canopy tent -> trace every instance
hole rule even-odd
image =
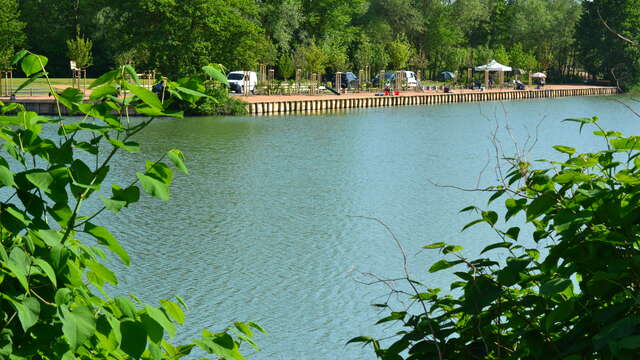
[[[477,71],[500,71],[505,72],[512,71],[512,68],[508,66],[500,64],[495,60],[493,60],[487,64],[475,67],[474,70]]]
[[[455,74],[451,72],[447,72],[445,71],[440,73],[440,78],[444,79],[446,81],[451,80],[455,78]]]

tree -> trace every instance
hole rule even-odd
[[[353,60],[354,64],[358,70],[363,69],[367,66],[371,66],[373,62],[374,54],[374,48],[372,44],[365,36],[357,46],[353,56]]]
[[[260,10],[262,14],[264,27],[269,35],[273,40],[280,52],[287,53],[291,51],[295,34],[299,29],[302,24],[303,18],[301,4],[300,0],[294,0],[272,1],[266,1]]]
[[[506,50],[503,45],[498,45],[493,51],[493,58],[498,62],[504,64],[510,64],[510,61],[509,54]]]
[[[640,82],[640,61],[638,56],[640,51],[637,44],[640,39],[640,1],[636,0],[615,1],[605,0],[597,0],[583,3],[583,13],[577,31],[578,36],[577,40],[581,55],[581,61],[593,75],[600,74],[610,79],[618,80],[621,86],[628,88]]]
[[[580,128],[592,126],[595,134],[603,143],[603,151],[581,154],[569,146],[553,146],[564,160],[547,162],[544,168],[534,169],[532,164],[520,158],[509,158],[510,168],[499,184],[485,189],[491,193],[489,203],[504,198],[502,223],[499,212],[471,206],[461,211],[477,213],[478,218],[463,228],[484,224],[490,227],[498,242],[488,245],[476,259],[460,255],[461,247],[440,242],[424,246],[442,254],[442,258],[428,269],[429,273],[452,271],[456,278],[450,285],[451,292],[426,287],[405,274],[411,301],[417,303],[419,311],[412,313],[382,303],[391,313],[377,323],[397,321],[404,327],[389,345],[369,337],[358,337],[350,341],[372,344],[378,357],[386,359],[634,359],[638,354],[640,330],[640,304],[637,300],[637,288],[640,283],[639,240],[640,187],[640,148],[636,145],[640,138],[602,129],[595,118],[566,119],[578,123]]]
[[[93,58],[92,53],[93,42],[90,40],[78,35],[75,39],[71,39],[66,42],[68,50],[67,54],[70,60],[75,62],[77,67],[81,69],[85,69],[92,65]]]
[[[399,35],[394,41],[389,44],[387,48],[389,53],[390,63],[391,67],[396,70],[400,70],[406,68],[408,62],[412,55],[412,49],[411,45],[408,41],[404,35]]]
[[[25,38],[23,30],[24,28],[24,23],[19,20],[20,14],[16,0],[0,0],[0,23],[0,70],[7,70],[11,69],[11,62],[15,49],[23,45]]]
[[[100,212],[107,210],[116,214],[140,200],[140,190],[167,202],[174,171],[167,163],[183,173],[188,173],[182,152],[173,148],[156,161],[147,161],[128,186],[111,185],[109,194],[103,182],[112,167],[117,166],[112,160],[119,151],[136,152],[140,146],[131,139],[159,116],[181,117],[181,113],[170,110],[179,100],[194,101],[202,96],[195,78],[167,83],[165,102],[161,102],[156,95],[139,85],[134,69],[126,66],[103,75],[92,84],[91,103],[84,103],[84,94],[79,90],[70,88],[57,95],[45,70],[48,58],[22,51],[16,59],[29,81],[43,76],[59,104],[82,116],[84,121],[69,122],[59,113],[55,119],[27,111],[19,104],[0,104],[3,145],[0,160],[0,188],[9,195],[0,202],[0,264],[2,271],[0,294],[0,320],[3,325],[0,331],[0,357],[15,359],[176,359],[187,356],[194,347],[224,359],[244,359],[239,351],[240,342],[247,341],[253,345],[251,328],[263,331],[254,323],[236,323],[233,332],[229,329],[214,333],[206,329],[195,343],[175,346],[170,343],[177,331],[176,326],[184,322],[184,302],[177,296],[176,301],[161,300],[159,306],[143,304],[135,295],[112,297],[104,290],[105,284],[118,285],[117,277],[105,264],[107,250],[128,266],[130,257],[109,230],[98,224]],[[83,206],[93,195],[101,198],[104,207],[97,212],[90,212]],[[134,124],[126,120],[130,108],[149,117]],[[125,90],[131,94],[124,98],[115,97]],[[85,242],[86,237],[92,238],[96,245]]]
[[[299,56],[301,60],[302,65],[305,71],[309,73],[324,74],[325,67],[327,63],[327,59],[326,54],[320,47],[315,44],[315,40],[310,43],[298,49]]]
[[[278,62],[278,68],[280,73],[284,79],[285,80],[287,80],[293,76],[295,71],[292,58],[289,54],[282,54]]]
[[[514,68],[520,69],[524,69],[530,71],[535,71],[538,67],[536,58],[532,54],[525,52],[520,43],[516,43],[510,50],[509,53],[510,65]]]

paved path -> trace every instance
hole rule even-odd
[[[268,102],[306,100],[335,99],[354,98],[359,98],[374,97],[374,93],[367,92],[365,93],[351,93],[340,95],[325,94],[319,95],[265,95],[233,96],[248,103],[264,102]],[[543,89],[547,90],[560,89],[576,89],[600,87],[591,85],[546,85]],[[54,97],[44,96],[18,96],[17,101],[53,101]],[[400,92],[400,96],[410,96],[430,94],[443,93],[442,90],[434,91],[429,90],[424,92],[412,91],[406,91]],[[479,90],[460,89],[456,89],[454,93],[472,93],[479,92]],[[488,89],[483,92],[492,92],[511,91],[514,89]],[[61,85],[54,86],[61,91],[67,87]],[[0,101],[8,101],[10,97],[0,97]],[[527,90],[533,90],[534,86],[527,86]],[[87,91],[88,96],[91,91]]]

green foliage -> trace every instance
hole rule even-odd
[[[128,66],[104,74],[92,83],[92,102],[84,102],[79,89],[67,89],[59,95],[50,87],[60,105],[71,109],[78,119],[40,116],[18,104],[0,104],[0,136],[2,140],[0,159],[0,186],[5,196],[0,205],[0,284],[0,322],[0,359],[180,359],[197,347],[217,358],[244,360],[238,349],[242,341],[254,345],[250,328],[262,329],[254,323],[236,323],[234,327],[215,333],[204,330],[201,337],[190,344],[172,345],[171,340],[184,320],[184,301],[163,300],[156,306],[141,303],[136,297],[111,297],[105,289],[106,284],[117,286],[118,278],[105,264],[108,250],[128,266],[129,256],[109,230],[99,224],[99,214],[106,209],[117,213],[139,201],[141,190],[164,201],[168,200],[174,169],[187,173],[183,154],[174,148],[157,160],[145,163],[127,185],[112,184],[108,190],[103,182],[115,164],[111,161],[119,151],[136,152],[140,146],[131,139],[160,116],[182,117],[181,113],[170,110],[180,101],[195,101],[204,95],[199,92],[200,81],[194,79],[168,83],[167,97],[162,103],[155,94],[136,84],[135,71]],[[44,67],[49,59],[23,51],[14,60],[31,79],[47,75]],[[105,207],[93,214],[83,206],[93,196],[99,196]],[[128,118],[129,108],[150,116],[135,121]],[[95,240],[95,246],[84,241],[88,238]],[[48,127],[58,131],[44,131]]]
[[[92,65],[93,58],[92,54],[93,42],[89,39],[85,38],[81,36],[77,36],[75,39],[71,39],[66,41],[68,51],[67,54],[70,60],[75,62],[77,67],[81,69],[85,69]]]
[[[324,70],[327,64],[328,60],[326,54],[323,49],[316,45],[313,40],[311,43],[298,49],[298,56],[302,61],[302,67],[306,72],[311,73],[324,74]]]
[[[450,291],[425,287],[415,280],[409,280],[410,301],[420,304],[418,312],[399,311],[383,303],[390,314],[377,322],[397,321],[402,327],[391,343],[369,337],[356,337],[349,342],[372,344],[377,357],[386,359],[636,359],[640,346],[640,304],[637,300],[637,288],[640,281],[640,251],[638,219],[640,212],[640,138],[601,129],[596,118],[566,119],[580,125],[580,129],[594,127],[594,134],[604,142],[604,150],[582,154],[567,146],[556,146],[564,161],[545,161],[547,166],[537,170],[523,160],[509,159],[512,166],[499,186],[487,188],[492,194],[488,202],[505,201],[501,213],[472,206],[461,211],[477,213],[478,217],[464,228],[484,224],[494,232],[498,241],[487,245],[478,259],[459,254],[460,247],[443,243],[432,244],[424,247],[442,253],[442,258],[429,268],[430,273],[449,271],[458,278],[450,284]]]
[[[288,54],[282,54],[278,62],[278,68],[280,75],[285,79],[283,80],[287,80],[293,76],[295,72],[293,61],[292,57]]]
[[[23,31],[24,23],[19,20],[20,14],[18,10],[18,4],[16,0],[0,0],[0,23],[0,70],[7,70],[11,69],[11,61],[16,48],[22,45],[25,39],[25,35]]]
[[[585,66],[591,73],[596,74],[619,81],[621,86],[628,88],[640,82],[640,66],[638,42],[640,38],[640,2],[636,0],[615,1],[605,0],[598,0],[583,3],[584,10],[577,29],[576,38],[581,57]],[[618,34],[628,40],[626,41],[618,37]],[[610,30],[604,26],[604,21],[609,26]]]
[[[404,35],[400,35],[387,46],[390,59],[390,64],[393,70],[401,70],[406,68],[408,62],[412,55],[412,49],[411,45],[408,41]]]
[[[309,61],[298,55],[300,49],[313,50],[313,43],[323,50],[325,58],[319,64],[308,64],[318,73],[325,71],[356,71],[366,62],[374,72],[390,67],[397,69],[412,65],[427,70],[432,78],[442,71],[483,64],[494,57],[477,62],[470,61],[468,50],[481,46],[493,49],[507,48],[507,56],[518,45],[540,65],[539,70],[549,70],[550,77],[563,79],[569,71],[587,65],[589,70],[608,74],[611,69],[627,65],[635,59],[633,49],[616,45],[614,55],[605,54],[607,41],[614,39],[593,16],[593,2],[577,2],[573,0],[538,0],[516,1],[488,0],[431,1],[401,0],[267,0],[261,1],[239,0],[186,0],[182,1],[148,0],[46,2],[39,0],[20,1],[21,21],[27,24],[28,47],[50,57],[52,73],[68,77],[68,63],[62,58],[65,54],[65,39],[75,36],[77,27],[82,28],[94,44],[94,72],[105,72],[115,64],[134,64],[144,70],[158,70],[162,75],[177,78],[198,73],[201,67],[213,61],[224,64],[229,70],[257,69],[258,64],[276,65],[283,54],[296,54],[295,64]],[[623,1],[597,0],[598,6],[618,29],[635,38],[636,0]],[[589,20],[577,35],[575,31],[583,7],[588,8]],[[585,38],[580,42],[585,50],[582,56],[578,56],[575,37]],[[418,59],[406,58],[407,47],[411,54],[423,54]],[[599,45],[588,50],[588,39],[592,39]],[[617,58],[624,61],[610,62]]]

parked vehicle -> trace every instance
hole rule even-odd
[[[248,91],[254,94],[257,83],[257,76],[256,72],[248,71],[249,72],[241,71],[233,71],[227,74],[227,80],[232,91],[239,93],[244,93],[244,87],[247,83],[249,87]],[[245,79],[245,73],[247,73],[248,79]]]

